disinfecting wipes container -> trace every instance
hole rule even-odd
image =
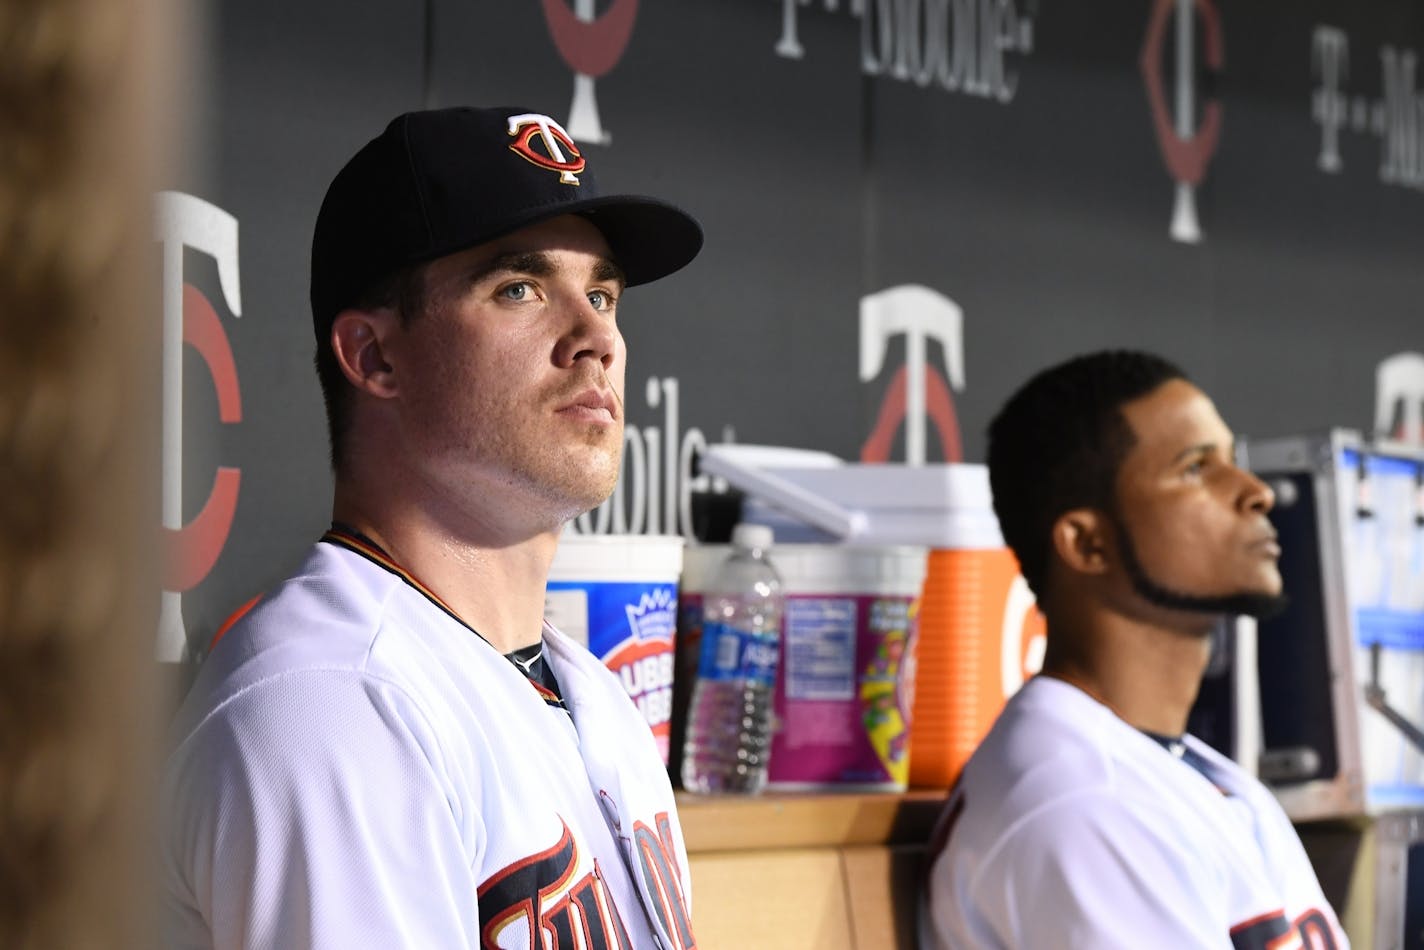
[[[679,578],[683,567],[683,539],[678,536],[646,535],[586,535],[566,533],[562,536],[551,568],[545,599],[544,618],[563,633],[588,647],[618,678],[648,722],[664,760],[668,758]]]
[[[909,766],[908,748],[918,603],[926,568],[926,549],[915,546],[880,545],[851,547],[833,544],[774,544],[768,557],[782,577],[784,598],[782,650],[774,698],[775,719],[767,788],[772,789],[905,790]],[[724,545],[698,545],[687,549],[683,577],[684,618],[699,612],[702,592],[729,549]]]

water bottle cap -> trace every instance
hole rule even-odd
[[[774,539],[773,529],[767,525],[743,522],[737,524],[734,528],[732,536],[732,544],[737,547],[756,549],[765,549],[771,547]]]

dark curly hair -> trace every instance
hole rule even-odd
[[[1188,379],[1181,369],[1157,355],[1131,351],[1106,351],[1080,356],[1040,372],[1017,390],[991,422],[988,431],[988,466],[994,507],[1006,542],[1016,555],[1026,581],[1040,601],[1045,595],[1052,525],[1062,513],[1081,506],[1113,511],[1113,490],[1118,467],[1135,440],[1120,407],[1173,379]]]

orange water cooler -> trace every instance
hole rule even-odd
[[[991,538],[979,538],[964,546],[932,548],[921,603],[910,746],[910,786],[943,787],[951,785],[1007,700],[1042,663],[1045,623],[1010,551]]]

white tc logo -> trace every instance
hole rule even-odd
[[[942,345],[950,384],[954,390],[964,390],[963,311],[955,302],[932,288],[914,283],[889,288],[862,298],[860,306],[860,354],[859,375],[862,382],[874,380],[883,367],[889,340],[899,334],[906,337],[906,392],[905,396],[906,462],[913,467],[926,463],[927,356],[926,339],[933,339]],[[936,412],[952,414],[952,406],[935,406]]]
[[[1379,436],[1424,446],[1424,355],[1404,351],[1379,362],[1376,375],[1376,399],[1375,432]],[[1398,426],[1394,425],[1398,408]]]

